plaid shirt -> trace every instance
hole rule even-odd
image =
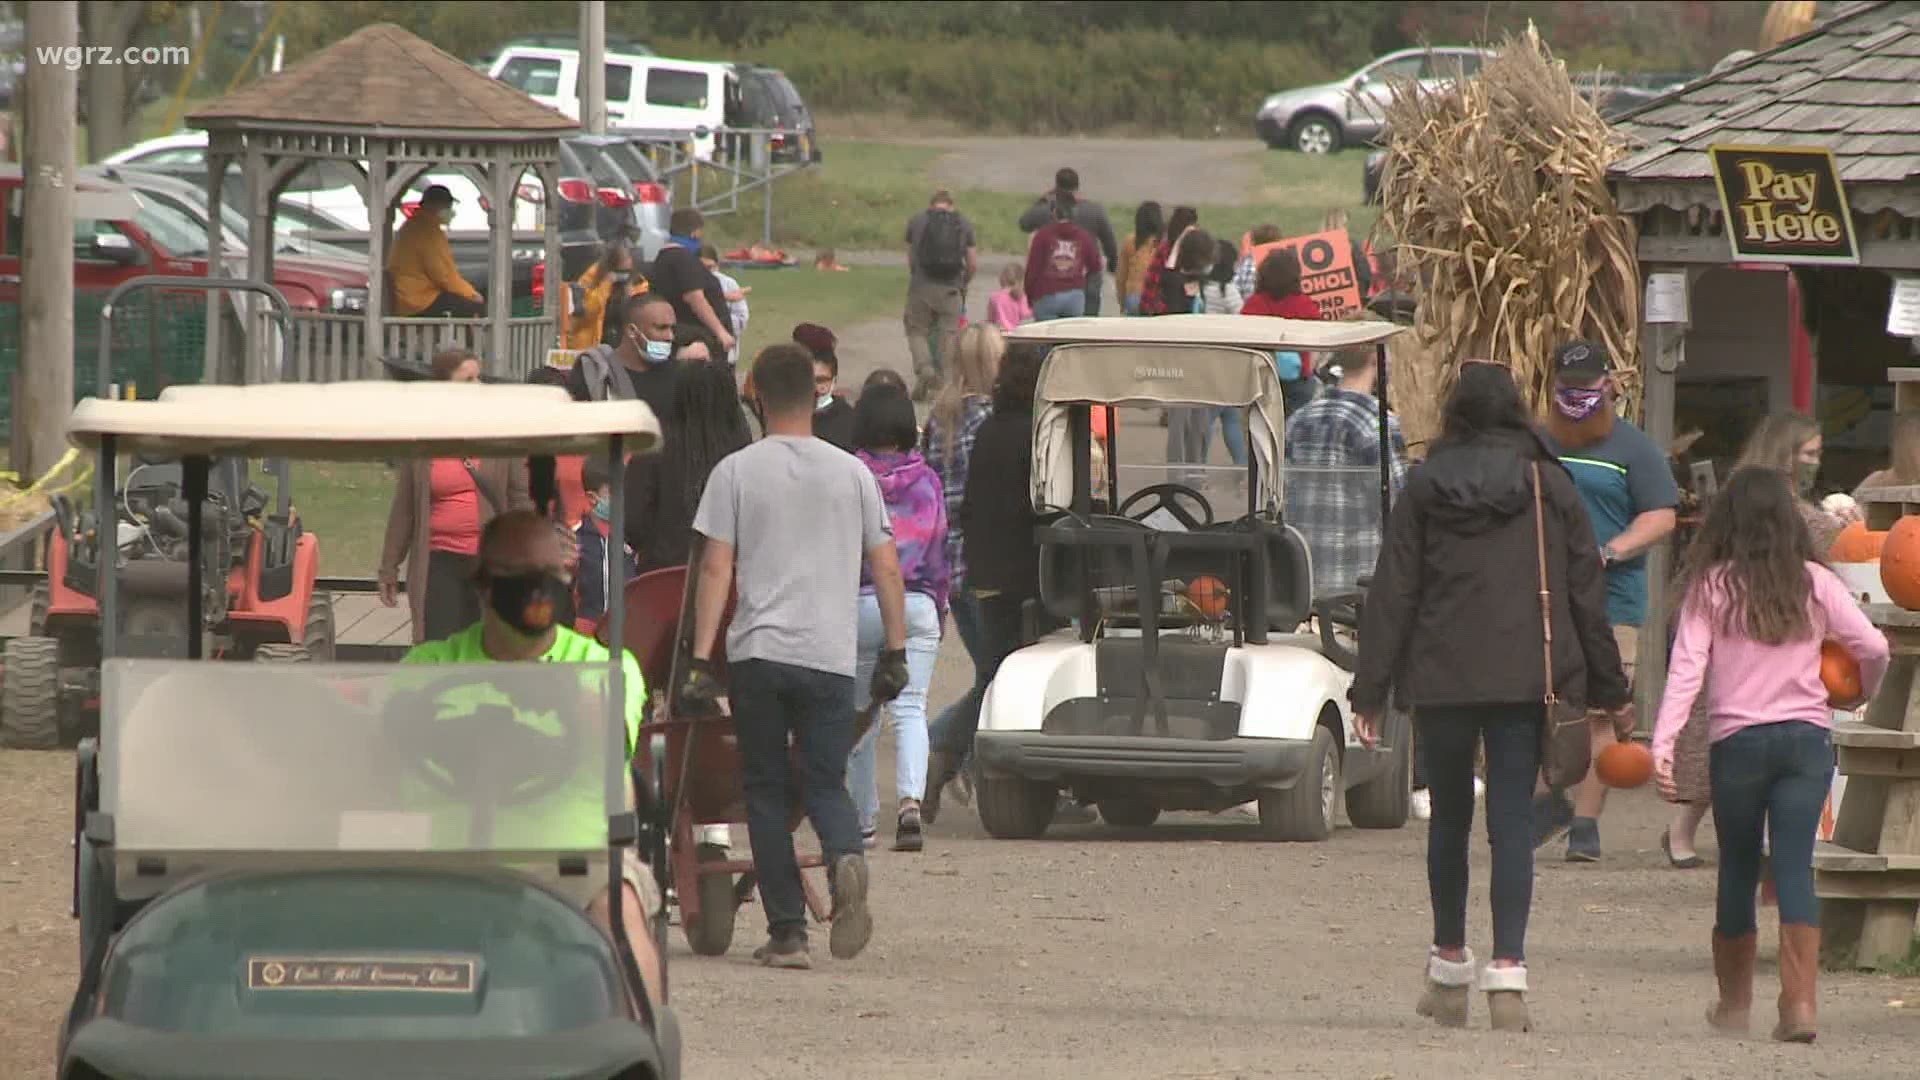
[[[1357,590],[1357,578],[1372,573],[1379,554],[1384,530],[1380,512],[1378,474],[1380,446],[1376,398],[1370,395],[1336,387],[1312,401],[1287,418],[1285,440],[1287,471],[1285,486],[1286,517],[1306,538],[1312,561],[1316,596]],[[1396,417],[1388,417],[1392,445],[1391,484],[1396,495],[1403,488],[1406,474],[1405,445]]]
[[[1255,292],[1257,280],[1257,268],[1251,255],[1242,258],[1236,268],[1233,281],[1243,298],[1251,297]]]
[[[992,411],[990,398],[976,395],[964,399],[950,459],[945,454],[945,438],[939,432],[937,418],[930,418],[923,431],[921,452],[924,459],[939,475],[944,490],[948,524],[946,551],[952,586],[955,590],[963,586],[966,572],[960,516],[972,451],[978,431]]]

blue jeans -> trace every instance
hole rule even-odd
[[[1423,758],[1432,807],[1427,861],[1435,947],[1465,947],[1469,876],[1468,849],[1474,810],[1475,749],[1485,741],[1487,831],[1492,854],[1491,899],[1494,940],[1493,959],[1522,961],[1533,885],[1532,792],[1539,765],[1539,742],[1544,706],[1534,703],[1421,708],[1416,713],[1417,743],[1424,746]]]
[[[1829,793],[1835,760],[1828,728],[1801,720],[1760,724],[1743,729],[1710,746],[1709,770],[1712,807],[1721,848],[1715,931],[1725,937],[1738,937],[1756,930],[1755,893],[1760,881],[1764,842],[1770,846],[1772,875],[1777,891],[1781,924],[1819,925],[1819,907],[1814,891],[1811,861],[1821,812]]]
[[[1247,464],[1247,446],[1244,416],[1240,409],[1232,407],[1211,407],[1202,411],[1200,421],[1203,426],[1201,462],[1204,462],[1211,440],[1213,427],[1216,422],[1220,425],[1223,439],[1234,466],[1243,467]]]
[[[1137,292],[1126,296],[1123,301],[1123,308],[1125,315],[1136,316],[1140,315],[1141,296]]]
[[[1085,291],[1077,289],[1055,293],[1032,300],[1032,305],[1035,321],[1045,321],[1064,318],[1079,317],[1085,314],[1087,295]]]
[[[961,760],[970,754],[978,727],[985,689],[990,685],[1001,662],[1022,645],[1022,609],[1024,597],[1003,594],[977,597],[978,619],[975,686],[950,712],[951,719],[944,726],[941,739],[933,746]]]
[[[929,725],[929,745],[934,748],[945,747],[947,734],[961,710],[967,706],[971,698],[976,715],[979,701],[972,696],[984,691],[982,652],[979,637],[979,602],[970,589],[963,587],[952,595],[950,608],[957,633],[975,667],[974,682],[967,692],[943,710]]]
[[[749,831],[759,888],[771,935],[805,937],[807,911],[788,818],[793,777],[789,762],[789,735],[800,754],[800,796],[827,861],[864,851],[856,817],[846,786],[845,771],[853,740],[854,680],[850,677],[766,660],[743,660],[730,665],[729,694],[741,757]]]
[[[893,727],[896,749],[896,797],[918,799],[924,796],[928,752],[927,695],[936,662],[942,632],[940,612],[931,596],[911,591],[906,594],[908,685],[887,710]],[[878,722],[855,747],[848,763],[848,788],[855,802],[862,833],[875,829],[879,806],[876,773]],[[855,679],[857,710],[867,707],[869,685],[878,655],[884,646],[884,628],[876,595],[862,594],[859,612],[859,658]]]

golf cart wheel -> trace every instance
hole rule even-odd
[[[260,645],[254,650],[254,661],[260,663],[308,663],[314,659],[305,645],[275,643]]]
[[[1000,839],[1031,839],[1041,836],[1051,823],[1058,803],[1058,794],[1054,786],[1021,778],[979,776],[976,787],[976,800],[981,823],[991,836]]]
[[[1098,801],[1096,805],[1102,819],[1110,826],[1118,828],[1143,829],[1152,826],[1157,820],[1161,812],[1159,807],[1145,799],[1108,799]]]
[[[305,626],[304,645],[310,659],[319,662],[332,662],[336,657],[336,635],[333,598],[330,593],[315,591],[310,599]]]
[[[701,915],[683,919],[683,932],[691,949],[699,956],[723,956],[730,947],[734,933],[736,918],[736,898],[733,875],[724,873],[701,874],[698,880],[697,890]],[[729,857],[727,850],[716,845],[702,844],[696,848],[696,858],[700,863],[723,862]]]
[[[1331,834],[1340,796],[1340,759],[1333,734],[1325,725],[1316,725],[1307,765],[1293,786],[1287,789],[1261,791],[1258,800],[1261,833],[1267,840],[1288,842],[1316,842],[1324,840]]]
[[[58,746],[60,740],[59,679],[59,642],[54,638],[31,636],[11,639],[4,648],[4,685],[0,689],[0,745],[23,749],[50,749]]]
[[[1322,155],[1333,154],[1341,149],[1343,138],[1338,122],[1324,113],[1311,113],[1295,121],[1289,132],[1288,140],[1293,149],[1306,154]]]
[[[1346,792],[1346,807],[1349,820],[1358,829],[1397,829],[1405,824],[1410,814],[1412,775],[1412,726],[1410,718],[1405,713],[1392,713],[1387,716],[1382,735],[1392,749],[1392,762],[1386,771],[1372,780],[1355,786]]]

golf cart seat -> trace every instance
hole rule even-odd
[[[1294,527],[1253,520],[1225,523],[1194,533],[1162,533],[1131,519],[1097,515],[1086,519],[1066,514],[1041,531],[1039,584],[1042,607],[1057,619],[1085,618],[1089,592],[1099,618],[1110,626],[1139,627],[1141,619],[1139,596],[1164,594],[1171,588],[1211,576],[1227,587],[1229,618],[1250,636],[1293,632],[1313,611],[1311,562],[1305,539]],[[1206,613],[1191,604],[1162,604],[1155,622],[1160,629],[1179,629],[1209,620]],[[1264,574],[1264,601],[1248,605],[1240,594]]]

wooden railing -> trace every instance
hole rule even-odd
[[[555,321],[542,316],[511,318],[508,324],[508,348],[505,356],[493,356],[491,323],[484,319],[420,318],[384,318],[381,349],[366,348],[366,319],[359,315],[295,311],[285,367],[279,377],[284,381],[323,382],[386,378],[380,357],[413,360],[423,364],[437,351],[451,347],[468,348],[486,359],[487,374],[518,379],[543,363],[557,336]]]

